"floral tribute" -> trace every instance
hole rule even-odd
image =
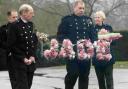
[[[52,39],[50,43],[50,49],[48,51],[48,49],[44,51],[44,53],[43,54],[46,59],[55,59],[58,55],[58,49],[59,45],[57,40],[56,39]]]
[[[61,49],[59,53],[59,57],[62,58],[66,58],[71,59],[75,58],[75,53],[73,49],[73,45],[71,41],[68,39],[64,39],[62,45]]]
[[[116,40],[122,37],[124,37],[119,33],[111,33],[104,29],[100,29],[102,30],[98,33],[98,39],[101,40],[106,40],[111,41]]]
[[[104,40],[99,40],[94,42],[94,46],[96,49],[96,58],[99,60],[105,60],[109,61],[112,57],[112,56],[110,52],[110,44],[111,42]]]
[[[57,40],[56,39],[52,39],[50,43],[50,49],[45,50],[43,54],[46,59],[54,59],[58,57],[59,58],[63,58],[71,60],[75,58],[75,56],[77,56],[79,60],[90,59],[92,58],[94,53],[94,49],[93,45],[90,40],[85,40],[87,39],[81,40],[80,40],[76,43],[78,44],[72,44],[72,42],[68,39],[64,39],[61,45],[60,51],[58,51],[58,47],[59,45]],[[77,52],[76,54],[73,48],[75,45],[77,48]]]
[[[118,39],[122,37],[123,36],[119,33],[111,33],[104,29],[100,29],[102,30],[98,33],[98,38],[99,40],[94,42],[94,46],[96,49],[96,58],[99,60],[103,60],[110,61],[112,57],[110,50],[110,46],[111,42]]]
[[[93,57],[94,53],[94,49],[93,45],[90,40],[85,39],[83,40],[79,40],[77,43],[77,55],[79,60],[90,59]]]
[[[36,32],[36,34],[38,38],[39,41],[43,41],[44,42],[48,41],[48,37],[49,35],[45,33],[40,32]]]
[[[70,60],[75,58],[76,57],[80,60],[86,60],[84,59],[88,60],[91,59],[94,55],[94,49],[96,49],[96,58],[99,60],[105,60],[110,61],[112,57],[110,50],[110,45],[113,40],[116,40],[122,37],[123,36],[119,33],[110,33],[106,30],[105,29],[101,29],[101,30],[98,34],[98,40],[96,41],[92,44],[90,40],[91,39],[83,39],[78,41],[77,44],[72,44],[72,42],[68,39],[64,39],[61,45],[60,52],[58,48],[59,48],[59,44],[57,40],[56,39],[52,39],[50,43],[50,49],[45,50],[43,54],[46,59],[54,59],[58,57],[59,58],[63,58],[68,59]],[[74,47],[77,51],[75,54]]]

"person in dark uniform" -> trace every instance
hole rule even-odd
[[[11,54],[8,49],[7,51],[6,48],[4,44],[6,43],[7,39],[7,33],[11,24],[12,23],[16,21],[18,17],[18,14],[16,10],[11,10],[7,12],[7,16],[8,22],[7,24],[1,26],[0,29],[0,38],[1,48],[3,48],[5,52],[6,53],[2,53],[3,51],[0,52],[3,54],[0,56],[4,56],[6,58],[2,60],[6,61],[9,74],[11,85],[12,89],[14,89],[15,83],[15,73],[14,68],[13,64],[14,66],[13,60],[11,56]]]
[[[36,34],[33,29],[34,29],[33,22],[31,20],[34,15],[34,11],[32,7],[33,6],[31,6],[27,4],[22,4],[19,9],[19,13],[20,17],[16,22],[12,23],[9,29],[7,36],[7,48],[11,51],[14,62],[15,71],[16,79],[16,85],[15,89],[30,89],[32,84],[34,72],[36,68],[35,65],[37,59],[36,55],[36,51],[38,40]]]
[[[73,5],[73,11],[74,13],[70,15],[65,16],[62,20],[58,28],[57,37],[58,40],[61,44],[64,39],[69,39],[74,44],[76,44],[78,40],[85,39],[91,39],[92,43],[94,41],[93,32],[93,28],[92,19],[89,17],[84,15],[85,5],[83,1],[75,1]],[[75,58],[71,60],[70,59],[68,60],[67,58],[66,63],[66,65],[67,73],[65,77],[65,89],[73,89],[75,84],[77,80],[78,77],[78,85],[79,89],[88,89],[89,77],[90,68],[91,64],[91,61],[89,60],[83,59],[85,60],[79,60],[76,56]],[[74,46],[74,49],[77,54],[76,46]]]
[[[109,60],[104,60],[106,59],[102,60],[98,60],[98,59],[95,55],[94,57],[92,61],[92,62],[94,66],[98,81],[99,85],[99,89],[114,89],[113,82],[113,64],[115,63],[115,59],[113,55],[113,53],[111,47],[111,46],[115,44],[115,42],[112,42],[110,45],[110,52],[112,56],[113,57]],[[108,31],[106,32],[112,32],[113,30],[111,26],[107,24],[104,24],[104,21],[106,17],[104,12],[102,11],[97,11],[95,14],[94,21],[95,19],[95,33],[97,36],[97,40],[98,38],[98,33],[102,30],[104,29]]]

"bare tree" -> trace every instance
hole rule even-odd
[[[125,6],[128,5],[127,1],[128,1],[128,0],[111,0],[112,1],[108,0],[82,0],[86,3],[88,11],[88,15],[91,16],[94,11],[95,13],[96,9],[96,5],[100,7],[100,8],[97,9],[101,9],[101,7],[104,11],[107,17],[108,15],[109,17],[109,14],[115,13],[115,12],[117,13],[115,14],[122,15],[124,15],[122,13],[120,14],[116,12],[119,8],[120,10],[120,8]]]
[[[67,0],[67,7],[69,8],[69,12],[71,15],[72,11],[72,8],[70,0]]]
[[[106,16],[108,16],[111,13],[111,14],[115,14],[115,15],[124,15],[124,14],[120,13],[117,10],[119,10],[120,8],[125,6],[128,5],[128,3],[126,2],[126,0],[113,0],[112,4],[108,10],[105,10],[106,11]],[[121,12],[121,11],[120,11]],[[117,13],[118,12],[118,13]]]
[[[90,17],[94,11],[93,8],[96,2],[100,0],[82,0],[85,2],[86,6],[87,10],[86,8],[86,14],[87,12]]]
[[[71,11],[69,4],[71,2],[68,0],[69,2],[67,3],[63,3],[62,4],[60,0],[52,0],[54,1],[48,0],[37,0],[35,1],[33,0],[33,5],[40,9],[41,10],[48,13],[53,15],[64,16],[61,11],[62,10],[57,10],[61,8],[63,9],[63,6],[65,6],[65,4],[67,5],[67,7],[66,11],[70,13],[70,9]]]
[[[103,10],[105,13],[108,18],[109,16],[108,20],[115,20],[116,22],[120,21],[120,19],[124,18],[123,19],[127,18],[128,14],[128,10],[127,12],[128,6],[128,0],[83,0],[85,3],[86,7],[85,14],[89,16],[93,16],[93,13],[97,11],[98,10]],[[72,3],[76,0],[30,0],[33,5],[37,8],[50,15],[54,15],[59,17],[59,18],[66,15],[67,14],[72,14],[73,10],[72,12]],[[123,23],[127,23],[127,21],[123,22],[122,21],[122,25],[124,28],[123,24],[124,25]],[[108,21],[110,22],[115,25],[117,25],[113,23],[116,23],[112,21]],[[118,21],[116,19],[118,15]],[[122,12],[123,10],[123,14]]]
[[[112,13],[116,14],[114,12],[118,9],[123,6],[128,5],[127,1],[126,3],[127,0],[110,0],[112,1],[108,0],[82,0],[85,2],[86,6],[86,14],[90,16],[92,15],[95,10],[96,12],[95,7],[96,5],[101,6],[99,7],[104,8],[104,10],[107,16],[111,13],[112,15]],[[65,0],[66,2],[67,3],[63,2],[60,2],[63,0],[53,0],[53,2],[50,0],[33,0],[33,4],[40,9],[48,13],[55,15],[63,16],[63,14],[60,14],[62,13],[58,11],[57,8],[66,8],[67,12],[67,13],[71,14],[72,12],[72,2],[69,0]],[[40,6],[43,4],[41,3],[45,3],[46,4],[47,2],[47,6],[49,5],[50,10],[49,8],[49,10],[44,7]],[[110,2],[109,5],[106,5],[106,2]],[[51,4],[48,4],[49,2]],[[44,4],[42,5],[46,6]]]

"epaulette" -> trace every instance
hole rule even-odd
[[[0,28],[6,28],[7,26],[7,24],[3,24],[5,25],[0,26]]]
[[[19,23],[20,21],[18,18],[15,22],[15,23]]]
[[[65,16],[61,19],[67,19],[71,17],[71,15],[66,15],[68,16]]]
[[[91,18],[87,16],[86,15],[87,21],[87,23],[90,25],[94,24],[93,23]]]

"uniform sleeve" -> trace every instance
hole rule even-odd
[[[0,27],[0,47],[4,46],[3,45],[2,38],[2,27]]]
[[[6,27],[7,29],[6,25],[2,25],[0,28],[0,48],[2,48],[6,50]]]
[[[32,27],[33,33],[32,35],[33,39],[32,37],[33,43],[33,45],[34,47],[30,49],[31,53],[30,55],[34,57],[35,57],[36,61],[38,58],[36,54],[36,53],[38,46],[38,42],[39,42],[38,38],[36,34],[37,30],[36,31],[35,24],[31,22],[30,23]]]
[[[66,17],[64,18],[62,18],[60,25],[58,27],[57,36],[57,40],[61,43],[63,40],[67,38],[67,34],[68,34],[66,30],[68,29],[68,22]]]
[[[111,46],[112,46],[116,45],[117,41],[115,40],[111,42]],[[112,26],[109,26],[110,32],[113,32],[113,30]]]
[[[10,25],[10,27],[7,33],[7,47],[10,48],[15,44],[16,40],[16,28],[14,24]]]
[[[113,30],[112,26],[108,25],[107,24],[105,29],[107,29],[110,33],[114,31]],[[116,45],[117,41],[115,40],[111,42],[111,46],[112,46]]]
[[[106,28],[109,32],[113,32],[113,30],[112,26],[108,25],[106,25],[105,30]]]
[[[37,37],[35,32],[34,34],[33,32],[33,36],[34,44],[33,42],[34,48],[35,49],[31,50],[32,54],[30,54],[36,58],[34,59],[38,59],[38,58],[36,54],[37,49],[38,45],[38,41],[39,42]]]
[[[18,30],[16,25],[15,24],[11,24],[11,25],[7,34],[7,49],[11,51],[12,53],[12,55],[13,53],[15,57],[19,60],[23,61],[25,57],[25,53],[22,51],[17,47],[16,48],[17,38],[17,30]]]

